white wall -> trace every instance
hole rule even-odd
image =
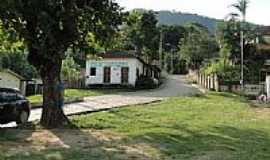
[[[88,60],[86,63],[86,85],[92,85],[99,84],[103,84],[103,77],[104,67],[111,67],[111,83],[109,84],[121,84],[121,68],[124,67],[128,67],[129,69],[129,81],[128,81],[130,85],[135,86],[136,81],[137,77],[136,72],[136,68],[139,68],[139,71],[141,75],[143,72],[143,65],[138,59],[134,58],[115,58],[111,59],[107,58],[106,59],[100,60],[99,61],[93,60]],[[90,76],[90,69],[91,67],[95,67],[96,69],[96,76]]]
[[[0,87],[3,88],[7,88],[20,89],[20,79],[17,78],[17,77],[5,72],[0,72]]]
[[[142,75],[143,73],[143,68],[144,64],[140,61],[138,60],[136,61],[137,65],[136,63],[138,70],[139,68],[139,75]],[[135,71],[136,73],[136,70]]]

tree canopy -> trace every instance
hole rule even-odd
[[[41,124],[47,127],[55,127],[64,125],[68,121],[60,106],[61,95],[58,87],[61,83],[61,79],[60,77],[62,62],[65,56],[65,51],[70,47],[79,46],[83,47],[87,46],[86,37],[91,33],[97,37],[97,39],[106,37],[108,33],[117,28],[121,22],[122,14],[121,9],[118,4],[110,0],[42,0],[0,0],[0,18],[3,22],[3,26],[19,36],[24,43],[28,51],[28,60],[39,72],[44,84],[44,89],[43,98],[44,96]]]
[[[198,68],[204,59],[214,58],[212,57],[214,56],[217,49],[217,45],[215,40],[211,34],[209,32],[207,28],[199,24],[195,23],[190,23],[192,24],[188,24],[185,26],[187,31],[185,35],[182,39],[179,44],[180,46],[180,56],[187,61],[188,64],[193,68]]]
[[[127,49],[134,50],[138,53],[137,54],[144,57],[149,61],[154,60],[152,59],[157,59],[157,54],[159,38],[159,31],[157,25],[158,22],[156,18],[155,12],[151,11],[138,10],[134,10],[129,13],[129,14],[126,19],[126,24],[123,26],[121,31],[122,35],[122,41],[121,41],[123,45],[122,48]]]
[[[17,73],[25,78],[30,79],[37,76],[37,74],[35,68],[28,63],[27,60],[27,54],[25,49],[25,45],[23,43],[15,33],[5,28],[1,25],[0,26],[0,69],[9,69]]]

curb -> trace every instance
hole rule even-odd
[[[67,105],[65,104],[70,104],[74,103],[83,102],[84,101],[84,97],[74,97],[70,98],[72,97],[68,97],[65,99],[65,103],[63,104]],[[31,105],[31,109],[38,109],[43,107],[41,103],[32,103]]]
[[[85,111],[74,113],[67,114],[67,116],[83,115],[86,114],[99,112],[108,111],[115,109],[125,108],[130,107],[136,105],[134,106],[141,105],[146,105],[158,103],[164,101],[161,99],[159,100],[155,100],[151,102],[140,103],[136,104],[126,105],[118,106],[111,108],[103,108],[95,110],[89,111]]]
[[[190,85],[196,88],[201,92],[204,94],[205,94],[209,91],[205,89],[198,85],[194,84]]]

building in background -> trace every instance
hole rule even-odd
[[[95,58],[88,59],[86,63],[86,86],[106,85],[109,86],[129,86],[136,87],[136,81],[141,77],[147,77],[152,78],[158,80],[160,76],[161,71],[158,67],[148,64],[138,57],[132,52],[122,51],[108,51],[110,52],[101,53],[96,55]]]
[[[41,79],[27,79],[11,70],[7,69],[2,69],[4,70],[0,70],[0,88],[10,88],[15,89],[21,92],[23,95],[28,96],[32,95],[41,94],[43,93],[43,84]]]
[[[10,88],[18,90],[22,92],[22,94],[25,94],[26,90],[26,79],[18,74],[8,69],[5,69],[0,71],[0,88]]]

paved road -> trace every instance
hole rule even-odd
[[[196,95],[201,93],[199,90],[192,86],[185,83],[183,76],[178,76],[172,75],[174,76],[169,76],[165,82],[160,88],[151,90],[144,91],[130,92],[124,92],[113,95],[109,95],[93,97],[88,97],[84,99],[84,102],[77,103],[66,105],[64,107],[64,111],[67,115],[71,115],[76,114],[88,112],[98,111],[130,105],[150,103],[163,100],[169,97],[184,96],[191,96]],[[41,115],[41,109],[33,109],[29,120],[32,121],[39,120]],[[15,123],[11,123],[9,124],[0,126],[1,127],[11,127],[15,126]]]
[[[177,75],[170,75],[162,86],[160,88],[152,90],[143,91],[131,92],[127,93],[123,93],[123,95],[135,96],[148,97],[165,98],[170,97],[189,96],[194,96],[202,93],[201,92],[201,91],[193,86],[185,82],[185,76]]]

